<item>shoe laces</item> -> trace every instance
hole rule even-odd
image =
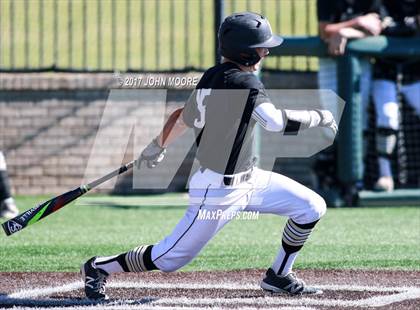
[[[293,279],[294,279],[297,284],[303,287],[307,286],[306,285],[304,281],[298,278],[294,272],[290,272],[288,275]]]
[[[107,280],[107,275],[106,275],[102,273],[98,270],[96,270],[97,277],[95,283],[96,284],[94,290],[98,292],[99,293],[105,293],[105,288]]]

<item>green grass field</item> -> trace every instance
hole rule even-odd
[[[127,197],[87,196],[38,223],[8,238],[2,232],[0,238],[0,271],[77,271],[81,262],[94,255],[111,255],[130,249],[140,244],[154,243],[170,232],[184,212],[185,195],[172,194],[163,196]],[[296,268],[336,268],[399,269],[420,270],[420,209],[407,207],[393,208],[355,208],[329,209],[327,214],[319,224],[297,260]],[[270,265],[275,256],[280,245],[282,229],[285,219],[270,215],[260,215],[260,219],[250,221],[234,220],[219,233],[196,259],[181,270],[223,270],[253,268],[265,268]],[[48,198],[49,197],[17,197],[17,203],[22,211]]]
[[[83,69],[85,64],[88,69],[95,70],[101,66],[102,70],[125,70],[129,68],[148,70],[182,69],[188,66],[205,68],[214,64],[214,27],[213,0],[163,0],[155,1],[143,0],[119,1],[101,0],[100,14],[98,14],[98,0],[1,0],[0,5],[0,68],[31,68],[48,67],[54,64],[61,68]],[[317,35],[316,0],[274,0],[256,1],[236,0],[225,2],[225,15],[246,10],[261,12],[269,17],[274,32],[284,35]],[[270,68],[316,70],[317,66],[317,59],[296,58],[284,57],[280,59],[267,59],[266,66]],[[113,45],[115,49],[115,64],[112,63]],[[57,20],[55,20],[54,7],[57,3]],[[125,60],[128,52],[129,63]],[[86,64],[83,60],[86,52]],[[111,19],[114,11],[115,20]],[[202,39],[199,32],[203,33]]]

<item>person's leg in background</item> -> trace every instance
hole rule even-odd
[[[318,83],[318,89],[331,90],[338,94],[337,64],[336,60],[332,58],[319,58],[319,69],[317,73]],[[361,94],[361,98],[363,111],[367,111],[367,108],[369,103],[371,90],[372,72],[371,65],[369,59],[362,58],[360,61],[361,71],[360,90]],[[363,113],[363,129],[365,130],[367,127],[367,120],[366,113]],[[321,92],[321,103],[325,101]],[[335,108],[328,105],[328,107]]]
[[[18,215],[18,210],[13,199],[11,194],[9,178],[8,176],[6,162],[3,154],[0,150],[0,217],[9,219],[13,218]]]
[[[338,184],[336,165],[336,152],[337,146],[335,142],[332,146],[321,152],[317,156],[316,162],[314,165],[318,178],[317,192],[329,191]],[[368,128],[368,114],[367,112],[371,96],[372,80],[372,66],[369,59],[363,57],[360,61],[361,74],[360,85],[360,90],[362,109],[362,129],[364,134]],[[331,57],[329,58],[319,58],[319,69],[317,73],[318,87],[321,90],[331,90],[338,95],[337,61]],[[332,111],[334,115],[337,115],[338,109],[338,104],[335,102],[331,102],[331,96],[323,91],[320,91],[320,99],[322,107]],[[363,139],[363,154],[366,154],[368,147],[367,139]]]
[[[361,72],[360,90],[362,107],[363,114],[362,112],[362,128],[365,133],[368,127],[368,113],[367,113],[370,100],[371,96],[372,86],[372,66],[369,59],[363,58],[360,60]]]
[[[414,82],[403,84],[401,88],[402,95],[404,96],[405,101],[408,105],[412,107],[417,117],[417,120],[420,119],[420,77],[414,77],[413,80]],[[404,124],[404,128],[413,133],[413,130],[417,135],[419,131],[416,121],[415,123]],[[415,179],[411,182],[416,182],[415,184],[420,184],[420,175],[414,172],[411,176]],[[417,148],[417,144],[409,145],[410,142],[406,141],[406,148],[411,147],[411,150],[413,150],[413,146]],[[412,166],[413,162],[406,163]],[[415,157],[410,159],[416,161]],[[416,67],[420,69],[420,64]],[[420,74],[418,71],[417,75]],[[417,183],[415,180],[417,178]]]
[[[385,191],[392,191],[394,188],[393,176],[391,166],[391,156],[395,149],[397,141],[397,132],[399,129],[399,105],[397,95],[396,85],[393,81],[381,79],[376,79],[373,83],[373,98],[375,106],[376,116],[376,128],[377,132],[376,137],[376,148],[378,155],[379,178],[378,179],[374,186],[374,190]]]
[[[404,97],[407,103],[415,110],[416,114],[420,117],[420,81],[415,82],[403,85],[401,90]]]

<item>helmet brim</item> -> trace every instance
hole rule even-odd
[[[278,46],[282,44],[284,40],[282,37],[276,35],[272,35],[269,39],[261,43],[249,46],[251,48],[260,48],[258,47],[265,48],[272,48]]]

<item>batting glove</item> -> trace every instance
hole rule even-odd
[[[164,158],[166,152],[166,148],[160,146],[157,141],[157,138],[156,138],[152,140],[152,141],[142,152],[137,163],[138,168],[142,161],[146,161],[147,165],[149,168],[153,168],[157,166],[157,164],[161,162]]]
[[[327,110],[317,110],[319,109],[315,110],[320,114],[321,118],[319,125],[321,127],[325,127],[330,128],[333,132],[335,135],[338,131],[338,127],[333,116],[331,112]]]

